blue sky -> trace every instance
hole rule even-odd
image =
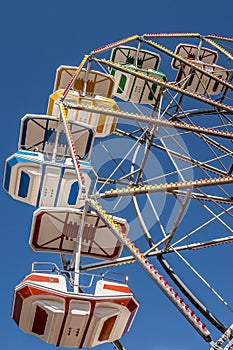
[[[60,65],[78,65],[84,55],[95,48],[131,35],[155,32],[198,32],[204,35],[214,33],[225,36],[233,36],[232,25],[233,4],[229,1],[212,1],[198,0],[194,2],[180,1],[125,1],[109,2],[101,0],[84,2],[72,0],[42,0],[38,2],[23,0],[6,2],[1,6],[2,12],[0,27],[2,47],[1,62],[1,131],[0,146],[1,152],[0,156],[1,176],[2,177],[5,159],[17,150],[17,146],[20,118],[27,113],[44,114],[46,110],[48,96],[52,91],[56,67]],[[28,245],[31,217],[34,208],[13,200],[0,188],[2,250],[1,255],[1,269],[2,273],[0,313],[1,330],[0,335],[0,349],[14,350],[17,346],[18,350],[38,349],[43,350],[53,349],[53,346],[41,342],[37,339],[21,332],[10,318],[11,302],[15,285],[28,273],[32,262],[36,260],[47,260],[46,256],[34,253]],[[134,349],[159,350],[201,350],[208,349],[208,346],[175,309],[143,272],[133,265],[124,267],[124,272],[129,274],[130,284],[141,304],[138,315],[130,333],[124,337],[123,342],[127,350]],[[226,298],[232,294],[232,279],[225,281],[225,277],[231,263],[229,259],[231,246],[219,252],[226,255],[221,257],[216,254],[216,265],[209,269],[210,275],[214,271],[220,285],[225,285]],[[226,270],[220,270],[217,258],[224,259]],[[112,344],[101,346],[103,350],[112,349]],[[207,264],[206,258],[200,253],[203,264]]]

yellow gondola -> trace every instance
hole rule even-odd
[[[117,122],[117,118],[105,114],[101,114],[101,109],[99,113],[97,112],[92,112],[84,111],[76,109],[69,108],[67,111],[67,116],[69,121],[75,121],[87,124],[88,125],[95,130],[95,137],[104,137],[114,132]],[[65,102],[73,105],[74,107],[78,105],[83,105],[100,108],[108,108],[114,111],[120,110],[119,109],[115,101],[109,98],[101,96],[97,96],[93,97],[87,96],[83,97],[76,91],[70,90],[66,97]],[[61,98],[64,90],[61,89],[50,95],[47,111],[47,114],[58,118],[60,114],[59,106],[56,102]]]

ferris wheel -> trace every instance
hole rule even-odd
[[[191,325],[209,345],[209,349],[233,350],[233,327],[232,323],[233,301],[229,296],[230,283],[223,283],[224,271],[222,276],[216,276],[216,267],[225,269],[227,263],[231,266],[233,201],[232,185],[233,181],[232,66],[232,38],[211,35],[203,36],[198,33],[157,33],[132,36],[97,49],[85,56],[78,67],[62,66],[57,69],[53,92],[49,97],[46,115],[27,114],[22,118],[17,152],[6,160],[3,187],[13,198],[38,207],[33,216],[29,243],[34,251],[61,254],[61,268],[52,263],[33,263],[31,272],[15,289],[12,311],[12,318],[23,331],[33,334],[48,343],[66,347],[90,348],[111,341],[117,349],[124,349],[119,340],[129,330],[137,313],[140,313],[139,302],[129,287],[127,276],[111,271],[114,266],[121,266],[124,273],[124,263],[137,263]]]

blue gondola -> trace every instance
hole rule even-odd
[[[20,150],[37,151],[42,152],[47,155],[51,155],[55,152],[57,156],[70,157],[69,147],[63,124],[59,120],[59,119],[53,116],[43,115],[26,114],[21,120],[20,134],[18,146]],[[84,160],[89,159],[93,144],[94,138],[94,131],[88,124],[72,121],[70,121],[69,124],[76,150],[77,153],[80,159]]]
[[[73,163],[72,158],[61,159],[58,161],[53,161],[48,157],[40,152],[32,152],[20,150],[8,158],[6,161],[3,184],[4,189],[15,199],[25,202],[34,206],[69,207],[74,207],[79,208],[83,206],[84,202],[80,197],[81,193]],[[97,180],[97,176],[89,162],[80,161],[81,168],[85,181],[87,193],[93,193]]]

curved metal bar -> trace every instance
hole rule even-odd
[[[207,320],[221,332],[223,333],[226,331],[227,327],[222,324],[222,322],[217,319],[200,301],[190,290],[178,276],[167,262],[162,255],[161,255],[157,257],[157,258],[159,262],[169,276],[176,285],[189,300],[203,315]]]

